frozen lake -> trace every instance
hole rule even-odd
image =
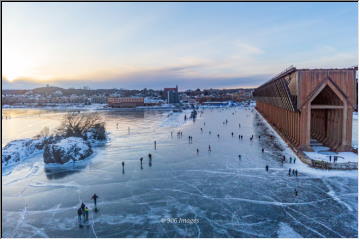
[[[176,113],[148,111],[140,112],[104,111],[100,113],[106,120],[106,127],[111,140],[104,146],[94,148],[96,153],[83,164],[67,170],[50,171],[44,168],[42,155],[36,155],[17,167],[3,172],[2,183],[3,216],[2,221],[3,237],[335,237],[358,237],[358,198],[357,171],[324,171],[310,168],[298,160],[293,164],[280,162],[284,153],[287,159],[295,155],[277,138],[271,138],[272,132],[255,111],[238,108],[223,109],[206,110],[194,121],[184,121],[184,114],[190,112]],[[59,111],[6,109],[2,113],[12,118],[2,120],[3,137],[3,146],[11,140],[35,136],[45,126],[54,129],[59,123],[64,112]],[[76,212],[82,201],[90,208],[89,224],[79,228]],[[95,214],[90,196],[94,193],[99,195],[98,205],[99,211]],[[196,220],[196,223],[176,223],[168,221],[174,218]],[[288,176],[289,167],[299,170],[299,177]],[[177,131],[183,131],[183,138],[176,137]],[[152,153],[153,160],[149,163],[147,153]],[[144,157],[143,167],[140,164],[139,157]],[[124,173],[121,164],[122,160],[126,163]],[[189,135],[194,136],[191,144],[188,140]],[[157,140],[157,150],[153,144],[153,140]],[[239,133],[244,136],[241,141],[238,137]],[[264,171],[267,164],[270,172]],[[298,196],[293,193],[296,187]],[[208,153],[208,144],[212,150]],[[222,124],[227,119],[229,124]],[[251,134],[255,138],[250,141]]]

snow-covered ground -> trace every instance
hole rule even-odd
[[[313,152],[304,152],[308,157],[312,159],[321,161],[330,162],[330,156],[332,160],[333,163],[335,161],[334,160],[333,156],[337,156],[337,160],[336,163],[358,162],[358,154],[357,154],[353,152],[332,152],[329,147],[324,146],[316,140],[312,139],[310,144],[313,150]]]
[[[4,237],[225,237],[354,237],[358,236],[358,198],[357,171],[324,170],[312,168],[298,160],[294,163],[281,162],[282,156],[295,158],[294,153],[269,127],[256,112],[238,107],[234,108],[204,109],[195,122],[191,120],[184,121],[184,115],[188,112],[176,113],[158,111],[129,112],[101,111],[106,120],[106,128],[110,133],[111,141],[96,149],[96,153],[84,166],[65,169],[45,169],[41,155],[36,155],[2,176],[3,221],[2,228]],[[42,112],[40,116],[27,114],[23,122],[20,116],[6,120],[24,124],[31,124],[40,131],[42,127],[32,123],[42,119],[53,118],[53,113]],[[78,225],[76,211],[83,200],[90,209],[89,223],[82,228]],[[196,224],[166,223],[163,218],[175,218],[198,219]],[[100,196],[98,203],[99,212],[94,212],[91,197],[94,193]],[[298,177],[288,175],[289,168],[298,170]],[[183,138],[177,138],[176,131],[183,131]],[[188,140],[188,135],[194,137],[191,144]],[[148,158],[148,153],[152,153],[152,162]],[[124,160],[125,164],[124,172],[121,164]],[[267,164],[270,172],[264,171]],[[229,124],[222,124],[227,118]],[[154,150],[155,139],[158,145]],[[138,160],[144,157],[143,164]],[[299,195],[293,194],[296,188]],[[237,135],[244,135],[240,140]],[[207,151],[210,144],[211,152]]]
[[[5,168],[9,167],[13,167],[14,165],[19,164],[26,159],[34,155],[42,152],[42,147],[44,139],[42,138],[40,139],[23,139],[15,140],[6,145],[2,150],[2,169],[5,170]]]
[[[358,131],[358,113],[356,112],[353,113],[352,130],[353,130],[352,133],[352,146],[357,149],[358,147],[358,136],[359,138]]]
[[[352,152],[345,152],[333,153],[329,153],[325,154],[320,152],[304,152],[308,157],[315,160],[319,160],[329,162],[329,156],[338,156],[337,163],[358,162],[358,155]],[[332,157],[332,161],[333,163],[333,159]]]

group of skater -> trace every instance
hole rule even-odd
[[[82,222],[87,222],[89,218],[89,208],[82,202],[80,207],[79,207],[77,211],[78,219],[80,225],[80,227]],[[95,192],[91,198],[94,202],[94,207],[95,205],[94,211],[96,212],[98,211],[97,206],[97,199],[100,197],[98,197]]]
[[[288,176],[296,176],[297,177],[298,176],[298,172],[297,169],[293,169],[289,168],[288,172]]]
[[[149,167],[153,166],[152,165],[152,155],[150,152],[148,155],[149,163]],[[140,157],[140,169],[143,170],[143,157]]]

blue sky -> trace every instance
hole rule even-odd
[[[42,3],[8,3],[2,3],[3,21],[3,48],[2,74],[3,88],[27,88],[50,84],[64,87],[119,88],[153,88],[158,89],[178,84],[181,89],[206,88],[255,87],[292,64],[300,68],[350,67],[358,64],[357,34],[357,3],[189,3]]]

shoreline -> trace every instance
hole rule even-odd
[[[317,160],[312,159],[309,157],[302,151],[298,149],[285,138],[283,136],[279,130],[274,126],[267,121],[259,111],[255,108],[254,108],[256,112],[266,124],[283,142],[283,143],[287,145],[291,150],[301,161],[302,162],[310,167],[315,169],[334,170],[358,170],[358,164],[357,162],[353,162],[339,163],[333,164],[328,162]],[[355,166],[352,165],[357,165],[355,169]],[[351,163],[353,164],[348,164]]]

